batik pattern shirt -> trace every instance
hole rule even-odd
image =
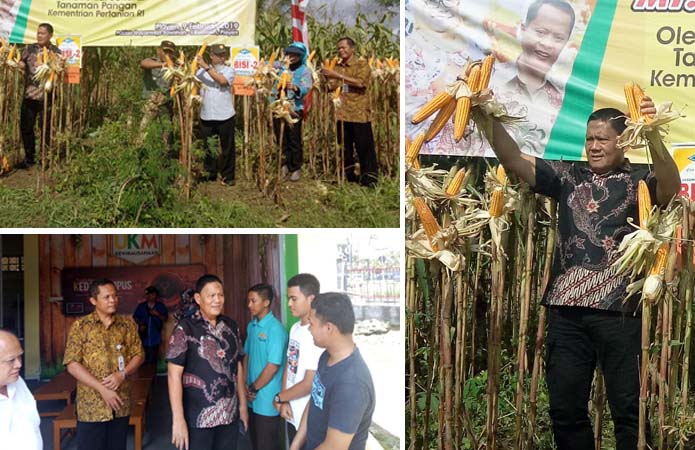
[[[118,360],[121,355],[126,366],[137,355],[144,357],[144,353],[138,333],[136,324],[128,318],[116,315],[107,329],[95,311],[84,317],[79,319],[71,326],[68,336],[63,364],[67,366],[70,362],[78,362],[88,370],[93,376],[99,380],[119,371]],[[85,422],[100,422],[112,420],[114,416],[114,412],[95,389],[78,382],[76,402],[78,420]],[[115,417],[125,417],[130,415],[131,399],[130,400],[131,385],[127,378],[120,385],[116,392],[123,401],[123,406],[115,412]]]
[[[239,328],[235,321],[225,316],[218,316],[215,327],[200,315],[184,318],[177,324],[170,339],[166,357],[169,362],[184,367],[183,376],[183,395],[184,415],[189,427],[200,428],[209,428],[232,423],[238,415],[237,380],[237,366],[244,356],[243,348],[239,335]]]
[[[354,78],[361,80],[364,87],[358,88],[351,85],[343,84],[341,88],[340,105],[336,110],[336,119],[340,121],[359,123],[365,123],[370,121],[371,112],[370,99],[370,88],[371,70],[367,61],[362,58],[357,59],[354,55],[344,62],[339,61],[334,70],[345,77]],[[339,86],[341,86],[341,80],[331,79],[329,86],[333,91]]]
[[[537,158],[535,191],[555,199],[558,205],[558,234],[550,282],[543,299],[544,305],[583,307],[604,310],[634,312],[637,298],[626,299],[626,288],[629,282],[626,276],[618,275],[613,263],[619,258],[618,248],[624,236],[636,230],[638,225],[637,187],[639,180],[646,180],[653,198],[656,192],[656,180],[649,171],[632,167],[627,161],[620,167],[605,174],[596,174],[585,164],[542,160]]]
[[[39,65],[38,57],[40,52],[43,52],[43,48],[36,44],[30,44],[24,48],[21,59],[25,65],[25,92],[24,96],[29,99],[43,102],[44,97],[44,93],[39,82],[33,79]],[[49,44],[48,49],[54,53],[61,54],[61,50],[53,44]]]

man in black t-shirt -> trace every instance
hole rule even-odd
[[[345,293],[324,293],[317,296],[312,303],[309,319],[311,333],[317,346],[327,349],[320,358],[313,382],[310,401],[305,409],[297,434],[289,450],[313,450],[319,447],[334,450],[364,450],[375,406],[375,394],[371,374],[352,338],[355,319],[351,301]]]

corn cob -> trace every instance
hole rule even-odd
[[[465,168],[462,168],[457,171],[455,175],[451,181],[448,185],[445,192],[448,197],[453,197],[457,195],[460,191],[461,187],[466,176],[466,172]]]
[[[452,97],[448,102],[442,107],[437,115],[430,125],[425,136],[425,142],[431,141],[442,129],[446,123],[455,111],[457,102]]]
[[[468,122],[469,114],[471,105],[471,101],[470,97],[464,96],[457,99],[456,108],[454,119],[454,138],[456,142],[460,141],[464,134],[466,126]]]
[[[507,182],[507,178],[505,170],[502,164],[498,164],[496,171],[496,176],[498,180],[501,184],[505,184]]]
[[[491,198],[488,212],[492,218],[496,218],[501,216],[503,211],[504,203],[504,191],[502,187],[496,187],[491,194]]]
[[[406,161],[411,164],[418,160],[419,152],[424,142],[425,138],[425,133],[419,133],[416,137],[411,144],[407,147],[406,154]]]
[[[642,290],[642,295],[643,299],[650,302],[654,302],[660,296],[663,286],[663,279],[668,256],[668,251],[669,247],[667,243],[663,243],[656,252],[655,258],[648,275],[644,283]]]
[[[275,61],[278,55],[279,51],[279,49],[275,49],[271,54],[271,55],[268,61],[268,66],[272,68]]]
[[[423,106],[411,119],[411,123],[417,124],[425,120],[435,112],[439,110],[455,98],[448,92],[441,92],[434,97]]]
[[[479,89],[485,89],[488,87],[495,59],[493,55],[491,54],[484,58],[481,69],[481,79],[479,85]]]
[[[638,182],[638,189],[637,193],[638,199],[639,224],[641,229],[647,229],[647,223],[650,216],[651,215],[652,205],[650,194],[646,183],[643,179]]]
[[[312,50],[308,56],[307,61],[310,62],[312,61],[316,53],[316,49]]]
[[[333,97],[334,100],[339,98],[341,94],[342,86],[338,86],[335,91]]]
[[[634,121],[636,121],[638,117],[636,106],[634,100],[634,94],[633,89],[634,83],[630,82],[624,84],[624,93],[628,110],[629,117]]]
[[[641,103],[645,96],[643,89],[639,85],[635,83],[633,86],[634,100],[637,108],[638,116],[642,118],[645,123],[651,122],[651,118],[646,114],[642,114],[641,109]]]
[[[481,79],[481,75],[480,66],[476,64],[471,70],[467,79],[467,83],[472,94],[477,93],[479,89]]]
[[[433,250],[438,252],[439,248],[434,239],[437,233],[441,231],[440,225],[438,224],[429,207],[422,197],[417,197],[413,199],[413,204],[419,217]]]
[[[16,44],[14,44],[10,49],[10,51],[7,58],[7,61],[11,61],[16,50]]]

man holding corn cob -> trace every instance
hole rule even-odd
[[[25,153],[25,159],[18,167],[27,168],[35,164],[35,144],[36,138],[34,129],[37,117],[42,128],[45,124],[45,138],[46,142],[42,142],[43,147],[47,147],[50,140],[51,107],[49,95],[46,109],[44,106],[44,91],[39,81],[34,79],[37,69],[47,62],[43,60],[47,51],[57,54],[61,54],[61,50],[50,42],[53,35],[53,26],[48,23],[41,23],[37,30],[37,43],[28,45],[23,51],[19,67],[25,74],[25,89],[21,112],[20,125]],[[48,112],[44,118],[44,108]]]
[[[213,155],[209,147],[208,138],[216,134],[220,140],[222,163],[220,171],[222,185],[231,186],[235,184],[235,161],[234,122],[235,112],[231,88],[234,76],[234,69],[224,64],[229,56],[229,50],[222,44],[210,46],[210,65],[205,61],[201,55],[196,56],[199,67],[196,76],[201,81],[202,87],[201,95],[202,99],[200,133],[205,151],[204,167],[210,181],[216,180],[218,172],[218,155]]]
[[[332,69],[325,67],[321,70],[322,75],[328,79],[328,88],[332,90],[341,89],[340,106],[336,106],[337,132],[344,145],[344,171],[347,181],[358,182],[364,186],[372,186],[377,182],[378,172],[378,165],[370,119],[370,107],[369,90],[371,75],[371,70],[367,61],[355,57],[355,43],[350,37],[344,37],[338,41],[337,45],[339,61],[336,67]],[[358,157],[360,168],[360,174],[359,179],[355,173],[355,150]]]
[[[167,117],[171,123],[174,114],[173,103],[170,93],[170,88],[171,82],[164,79],[166,60],[168,57],[171,61],[175,61],[177,48],[172,41],[164,40],[157,49],[155,57],[146,58],[141,61],[140,65],[143,70],[143,85],[142,98],[152,103],[153,111],[157,111],[153,118],[158,118]],[[162,138],[170,152],[172,152],[173,137],[173,131],[162,133]],[[176,154],[172,153],[172,157]]]
[[[662,144],[658,132],[647,134],[654,171],[648,172],[631,165],[623,153],[628,149],[618,147],[618,137],[626,127],[626,115],[614,108],[596,110],[588,119],[585,146],[588,165],[545,160],[521,153],[517,144],[498,120],[493,120],[492,148],[505,168],[529,184],[534,191],[558,201],[558,235],[551,277],[543,299],[549,318],[546,346],[547,379],[554,436],[558,449],[594,449],[593,433],[587,407],[596,363],[601,368],[615,429],[616,445],[618,450],[637,449],[639,430],[639,365],[641,322],[636,316],[637,298],[626,298],[627,277],[618,273],[613,264],[620,255],[617,250],[623,236],[634,230],[627,218],[638,219],[638,183],[644,179],[656,204],[665,205],[680,191],[680,175],[675,163],[668,153],[653,150]],[[657,111],[650,97],[644,97],[639,105],[643,117],[652,115]],[[649,442],[649,426],[645,434]]]

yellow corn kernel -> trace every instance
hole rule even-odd
[[[429,207],[422,197],[417,197],[413,199],[413,204],[423,226],[425,232],[434,251],[438,251],[439,249],[434,239],[437,233],[441,231],[440,225],[438,224]]]
[[[498,180],[501,184],[505,184],[507,182],[507,178],[505,170],[502,164],[498,164],[496,171],[496,176]]]
[[[268,63],[269,67],[271,67],[272,68],[275,61],[278,55],[279,51],[279,49],[275,49],[272,53],[269,59]]]
[[[635,84],[633,82],[629,82],[624,85],[624,91],[627,105],[628,109],[629,115],[632,121],[637,121],[639,118],[639,107],[636,101],[634,93],[634,88]]]
[[[448,92],[441,92],[435,96],[424,105],[411,119],[411,123],[417,124],[423,121],[454,99],[454,97]]]
[[[466,124],[467,126],[471,105],[471,101],[470,97],[463,96],[457,99],[456,109],[454,117],[454,138],[457,143],[463,136],[465,132]]]
[[[480,65],[475,65],[470,71],[468,78],[466,82],[470,90],[473,94],[478,92],[479,90],[481,75],[480,69]]]
[[[668,257],[669,246],[667,243],[663,243],[659,248],[656,253],[654,261],[650,269],[649,275],[654,275],[663,276],[665,268]]]
[[[485,89],[488,87],[495,59],[493,55],[491,54],[484,58],[481,69],[481,77],[479,85],[479,89]]]
[[[498,187],[493,190],[491,196],[490,203],[488,211],[491,217],[496,218],[501,216],[503,211],[504,203],[504,191],[502,187]]]
[[[406,154],[406,161],[412,165],[418,158],[419,152],[424,142],[425,138],[425,133],[419,133],[416,137],[411,144],[407,147]]]
[[[634,83],[633,86],[633,94],[638,116],[640,118],[646,123],[651,122],[651,118],[641,112],[641,103],[645,96],[645,94],[643,90],[638,84]]]
[[[448,197],[453,197],[459,194],[462,185],[466,176],[466,172],[465,168],[460,168],[457,172],[451,181],[448,185],[445,192]]]
[[[432,140],[442,129],[446,123],[453,114],[456,108],[457,103],[455,99],[451,98],[440,110],[438,114],[430,125],[427,132],[425,136],[425,141],[428,142]]]
[[[311,63],[316,53],[316,49],[312,50],[308,56],[307,61]]]
[[[644,180],[640,180],[638,183],[638,188],[637,192],[638,202],[639,224],[641,229],[647,229],[647,222],[651,214],[652,207],[652,203],[648,187]]]

